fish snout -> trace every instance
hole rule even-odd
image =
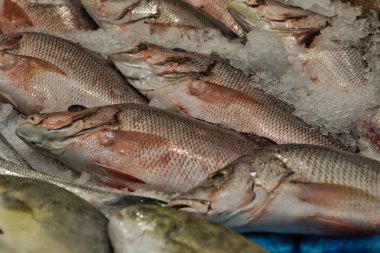
[[[180,199],[175,199],[171,201],[166,206],[170,207],[183,211],[192,212],[202,214],[208,214],[211,209],[211,201],[206,200],[196,199],[178,198]]]

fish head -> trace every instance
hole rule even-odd
[[[136,22],[140,20],[156,16],[158,13],[158,6],[152,3],[152,4],[144,0],[82,0],[82,3],[86,10],[99,26],[103,28],[115,27],[119,27],[127,24]]]
[[[178,49],[168,49],[152,44],[140,43],[123,52],[117,53],[110,55],[110,58],[131,84],[143,94],[146,95],[149,91],[153,91],[159,89],[185,81],[206,75],[210,67],[214,62],[212,57],[204,60],[196,59],[197,55]]]
[[[217,221],[221,218],[228,216],[233,212],[240,210],[252,205],[259,207],[266,197],[265,192],[260,189],[259,179],[257,178],[257,174],[252,169],[251,159],[248,157],[241,157],[241,158],[222,169],[209,175],[200,185],[180,195],[170,202],[168,205],[184,211],[200,213],[211,217],[215,216]]]
[[[78,105],[73,105],[69,107],[68,111],[52,113],[37,114],[29,116],[16,130],[16,135],[29,145],[41,151],[50,155],[58,155],[70,146],[70,144],[81,138],[83,138],[87,135],[100,131],[105,128],[114,126],[118,121],[116,113],[120,112],[118,108],[113,106],[97,108],[88,108]]]
[[[260,4],[255,1],[251,2],[253,1],[245,0],[235,0],[237,1],[232,1],[228,7],[228,9],[230,13],[243,29],[248,32],[255,29],[260,26],[262,16],[261,14],[256,7]]]
[[[272,200],[277,194],[276,190],[285,181],[295,173],[289,168],[277,157],[278,149],[274,146],[257,149],[237,159],[233,162],[222,169],[209,175],[200,185],[178,196],[168,203],[168,206],[174,207],[181,210],[203,214],[208,216],[211,220],[228,225],[237,226],[241,226],[252,220],[257,219],[270,204]]]

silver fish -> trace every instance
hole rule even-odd
[[[0,158],[12,162],[21,166],[25,168],[32,169],[31,165],[28,162],[22,155],[18,153],[18,152],[7,140],[3,135],[3,134],[0,133]]]
[[[82,185],[43,173],[42,173],[30,168],[26,168],[4,159],[0,157],[0,175],[9,175],[26,178],[39,180],[50,183],[67,190],[82,198],[101,211],[105,215],[109,217],[118,211],[127,206],[135,204],[155,204],[157,205],[166,203],[155,199],[123,194],[122,192],[112,189],[98,186]]]
[[[27,115],[44,111],[66,110],[70,106],[76,104],[87,106],[97,106],[109,104],[132,102],[133,103],[145,103],[144,99],[130,86],[119,72],[104,59],[92,52],[72,42],[53,36],[37,33],[20,33],[0,36],[0,96],[3,102],[11,103],[19,111]]]
[[[349,235],[363,235],[380,234],[380,216],[378,211],[380,207],[380,162],[355,154],[319,146],[288,144],[261,148],[241,157],[220,171],[210,174],[208,178],[197,187],[178,197],[168,205],[177,206],[182,209],[194,211],[207,215],[214,220],[242,231],[256,231],[344,236]]]
[[[17,177],[6,175],[0,175],[0,246],[1,252],[12,253],[39,253],[52,250],[57,253],[112,253],[107,233],[107,226],[108,220],[97,210],[85,201],[70,192],[49,183],[37,180]]]

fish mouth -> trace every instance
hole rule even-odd
[[[167,207],[169,207],[188,212],[198,213],[206,215],[211,213],[211,201],[198,199],[176,199],[172,201],[170,201],[167,205]]]

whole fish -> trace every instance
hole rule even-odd
[[[231,227],[244,231],[263,231],[267,232],[333,235],[339,236],[348,235],[367,235],[380,233],[380,215],[378,211],[380,207],[380,163],[364,156],[318,146],[306,145],[289,144],[262,148],[243,156],[219,171],[211,174],[203,183],[172,201],[169,205],[209,215],[213,219]]]
[[[118,28],[122,29],[127,27],[127,26],[140,21],[151,25],[152,31],[161,31],[166,28],[175,27],[186,29],[218,28],[227,35],[231,36],[232,33],[221,23],[201,13],[191,6],[183,1],[173,0],[138,0],[120,1],[108,0],[102,1],[82,0],[83,5],[87,11],[98,24],[101,28]]]
[[[218,170],[239,156],[259,146],[237,134],[200,122],[145,105],[129,104],[121,104],[101,107],[84,109],[80,111],[69,111],[37,115],[33,115],[17,128],[16,133],[21,139],[31,146],[59,160],[70,167],[81,171],[85,171],[98,181],[117,188],[152,190],[168,193],[182,192],[193,187],[207,177],[208,173]]]
[[[245,133],[253,134],[267,138],[277,143],[297,143],[314,144],[347,149],[341,142],[330,136],[323,135],[320,130],[308,125],[299,118],[293,115],[294,110],[283,102],[255,87],[253,82],[257,81],[262,82],[263,80],[254,80],[247,76],[239,70],[231,66],[228,61],[215,56],[211,56],[180,50],[172,50],[154,45],[153,44],[139,44],[127,51],[109,56],[117,67],[127,78],[131,84],[149,99],[151,105],[179,112],[183,114]]]
[[[120,212],[113,216],[110,220],[108,228],[110,239],[116,253],[142,252],[147,253],[188,253],[192,252],[205,253],[219,252],[222,253],[265,253],[267,251],[255,245],[242,236],[235,233],[227,228],[221,226],[191,214],[167,208],[145,205],[136,205],[124,209]]]
[[[94,23],[84,10],[80,3],[80,0],[2,0],[0,3],[0,33],[4,34],[22,32],[33,28],[47,33],[54,34],[68,32],[73,32],[79,30],[86,30],[95,29],[96,25]]]
[[[200,11],[204,12],[215,19],[218,20],[239,37],[243,37],[246,33],[244,30],[228,11],[228,7],[232,0],[182,0],[195,7]]]
[[[284,39],[286,47],[289,51],[295,50],[298,55],[298,59],[302,64],[304,69],[309,75],[312,82],[318,85],[336,89],[353,88],[361,87],[367,84],[365,63],[362,54],[361,46],[353,46],[343,41],[331,43],[322,42],[318,36],[321,30],[331,22],[330,18],[297,8],[285,5],[272,0],[268,1],[263,4],[251,5],[246,1],[241,1],[235,0],[230,4],[229,9],[238,22],[244,27],[247,32],[254,30],[267,30],[275,32],[280,37]],[[298,46],[299,44],[306,45],[306,48]]]
[[[46,252],[51,250],[56,253],[91,253],[95,252],[102,253],[112,253],[109,243],[107,232],[107,219],[97,210],[85,201],[68,191],[43,181],[17,177],[0,175],[0,246],[1,252],[10,253],[37,253]]]
[[[120,73],[104,59],[92,52],[72,42],[53,36],[37,33],[20,33],[0,36],[0,96],[3,102],[11,103],[19,111],[27,115],[44,111],[66,110],[70,106],[76,104],[86,106],[96,106],[120,103],[145,103],[144,99],[129,85]]]

